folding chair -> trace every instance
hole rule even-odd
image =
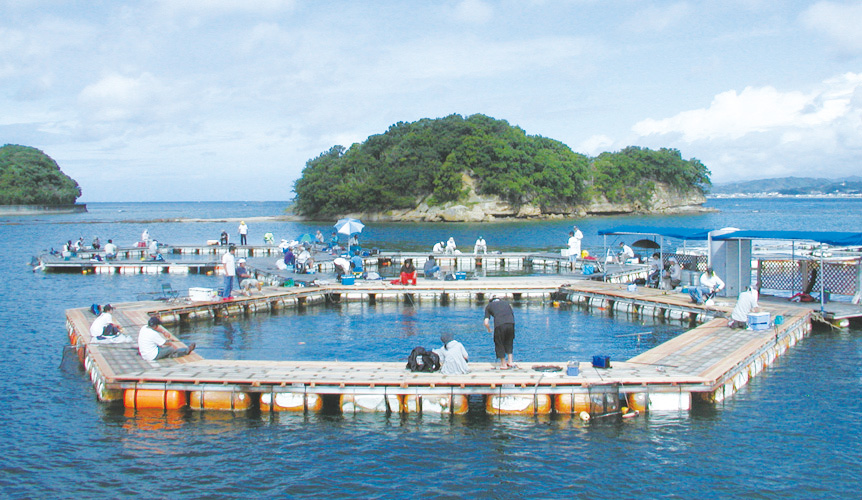
[[[169,302],[177,300],[179,295],[179,291],[173,289],[171,283],[162,283],[161,286],[161,294],[162,294],[160,298]]]

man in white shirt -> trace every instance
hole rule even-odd
[[[148,321],[147,325],[141,328],[138,339],[138,349],[143,359],[151,361],[164,358],[173,357],[180,357],[190,354],[194,351],[196,344],[192,343],[186,348],[180,348],[176,346],[174,342],[169,341],[171,334],[161,327],[161,320],[156,316],[152,316]]]
[[[248,227],[244,221],[242,221],[238,227],[238,231],[240,238],[240,245],[247,245],[247,241]]]
[[[114,308],[109,304],[107,304],[102,307],[100,315],[91,324],[89,332],[92,339],[101,339],[101,337],[113,337],[122,332],[122,328],[114,323],[111,312]],[[106,331],[105,329],[108,325],[112,325],[114,327]]]
[[[716,293],[724,288],[725,284],[716,274],[712,267],[710,267],[700,276],[700,286],[693,287],[690,292],[690,296],[692,301],[700,305],[711,299]]]
[[[482,236],[479,236],[474,246],[474,254],[478,254],[480,250],[483,254],[487,254],[487,247],[486,242]]]
[[[445,253],[450,254],[454,254],[457,248],[456,245],[455,241],[453,237],[450,237],[447,241],[445,251]]]
[[[231,296],[231,293],[236,274],[235,261],[235,252],[236,248],[234,245],[230,245],[227,252],[226,251],[222,258],[222,262],[225,272],[224,283],[221,297],[224,300],[229,300]]]
[[[632,248],[624,243],[625,242],[620,242],[621,250],[619,256],[619,264],[625,264],[629,259],[633,259],[635,256]]]
[[[728,324],[729,328],[740,329],[747,327],[748,317],[749,313],[754,312],[759,312],[758,299],[758,294],[757,290],[747,286],[746,289],[739,296],[736,304],[731,314],[731,318]]]
[[[573,231],[569,231],[568,248],[568,258],[569,262],[574,263],[577,259],[581,257],[581,241],[583,238],[583,233],[575,226]]]
[[[108,259],[116,259],[118,247],[113,243],[112,239],[109,239],[107,244],[104,247],[106,261]]]

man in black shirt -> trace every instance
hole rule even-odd
[[[493,336],[496,356],[500,363],[500,369],[504,370],[517,368],[513,360],[513,344],[515,333],[515,321],[513,311],[509,303],[495,296],[491,300],[487,305],[485,309],[484,323],[488,332],[491,332],[490,321],[490,317],[494,316],[494,332]]]

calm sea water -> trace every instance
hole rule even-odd
[[[352,497],[361,498],[423,497],[554,498],[566,497],[777,498],[857,498],[862,471],[862,403],[859,396],[862,379],[862,328],[839,331],[818,329],[728,401],[687,413],[653,414],[632,420],[586,425],[565,417],[493,417],[477,412],[461,417],[224,414],[183,412],[134,412],[98,403],[88,378],[80,370],[60,368],[65,335],[64,309],[97,303],[128,301],[168,280],[176,289],[214,285],[212,276],[87,276],[32,273],[28,264],[31,255],[80,236],[131,243],[146,226],[154,237],[169,243],[196,243],[216,237],[223,228],[234,234],[237,222],[170,223],[149,221],[178,217],[229,218],[280,214],[282,203],[92,203],[88,214],[0,218],[2,325],[7,342],[1,357],[0,399],[4,417],[0,432],[0,498]],[[481,311],[468,305],[436,308],[352,304],[247,320],[193,325],[179,334],[199,343],[203,356],[244,359],[337,359],[397,361],[414,345],[434,345],[444,327],[455,332],[477,362],[491,362],[492,348],[481,332]],[[652,330],[662,340],[685,329],[680,324],[628,320],[529,303],[519,305],[516,356],[525,359],[559,360],[605,352],[620,360],[654,345],[627,334]],[[587,248],[600,249],[604,242],[595,231],[624,223],[711,228],[730,226],[753,229],[862,230],[862,200],[712,200],[719,213],[686,216],[614,217],[579,221]],[[484,224],[370,224],[362,234],[365,247],[420,250],[452,235],[463,249],[481,233],[492,249],[561,249],[572,221]],[[324,224],[250,222],[252,242],[270,230],[279,238],[330,229]]]

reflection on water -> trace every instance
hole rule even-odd
[[[181,326],[180,335],[185,342],[196,342],[201,355],[208,358],[286,360],[403,361],[417,344],[427,348],[439,347],[441,333],[449,331],[464,345],[474,362],[493,361],[493,343],[483,326],[484,304],[454,303],[446,306],[426,302],[413,304],[382,302],[372,305],[365,302],[349,302],[338,304],[324,304],[283,311],[276,315],[261,314]],[[651,318],[631,318],[624,314],[595,315],[576,307],[554,307],[541,301],[523,301],[514,303],[516,325],[515,357],[527,361],[586,361],[596,354],[610,355],[615,361],[628,359],[677,335],[687,328],[687,323]]]

